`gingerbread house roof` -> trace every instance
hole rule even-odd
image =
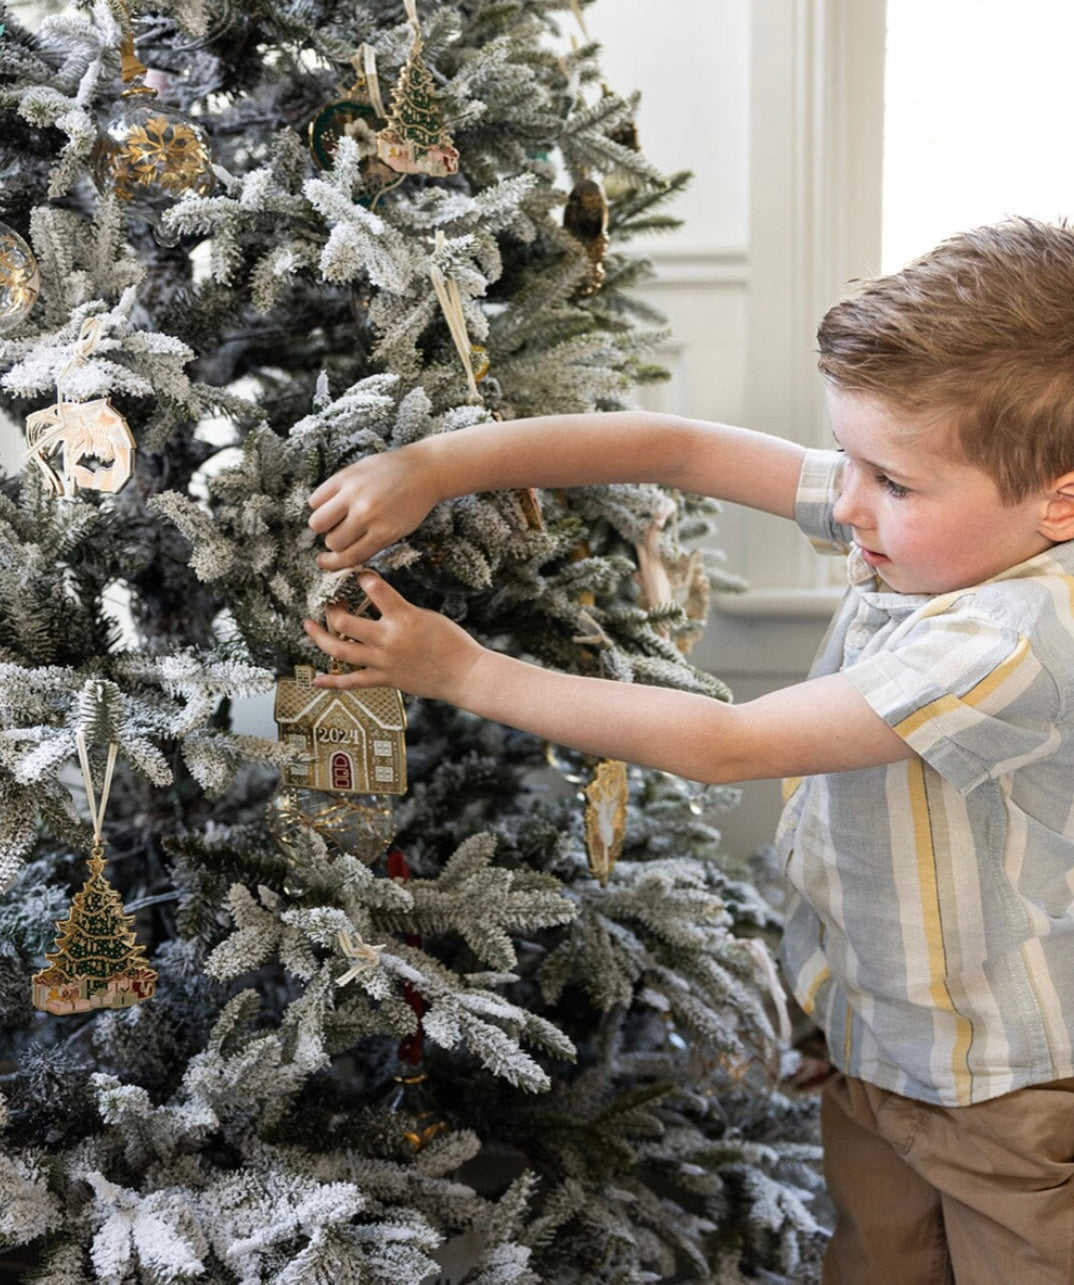
[[[346,705],[358,705],[373,723],[386,731],[403,732],[406,726],[406,717],[400,694],[396,688],[382,687],[348,690],[342,694],[337,690],[312,687],[313,667],[296,666],[294,679],[281,679],[277,685],[274,712],[275,721],[281,726],[298,722],[305,725],[324,718],[334,704],[339,706],[347,721],[353,721],[353,716],[346,713]]]

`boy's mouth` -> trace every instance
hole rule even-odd
[[[861,555],[866,564],[875,569],[887,563],[889,560],[885,555],[865,547],[859,544],[858,548]]]

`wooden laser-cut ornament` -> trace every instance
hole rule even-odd
[[[526,525],[528,529],[542,532],[546,530],[539,492],[534,488],[516,489],[513,493],[518,504]]]
[[[80,488],[115,493],[124,486],[132,474],[135,440],[125,419],[104,397],[85,402],[68,398],[65,391],[67,377],[93,354],[101,337],[103,324],[100,316],[91,316],[84,319],[70,359],[57,377],[57,401],[51,406],[31,414],[26,420],[27,454],[42,470],[51,491],[71,499]]]
[[[62,400],[43,410],[32,413],[26,420],[28,453],[40,467],[51,489],[55,493],[71,499],[80,488],[116,494],[132,476],[135,440],[125,419],[104,397],[87,402]]]
[[[405,794],[406,788],[405,709],[398,689],[383,687],[347,690],[314,687],[314,667],[298,664],[292,678],[281,678],[277,685],[274,715],[281,741],[294,750],[293,761],[283,769],[283,786],[343,793]]]
[[[683,654],[689,654],[702,632],[709,609],[711,588],[700,549],[665,558],[660,543],[664,526],[678,511],[675,503],[669,495],[651,520],[643,540],[635,544],[638,563],[636,578],[640,588],[639,605],[647,610],[671,604],[682,607],[687,624],[675,629],[675,644]],[[666,637],[672,632],[668,624],[658,624],[653,627]]]

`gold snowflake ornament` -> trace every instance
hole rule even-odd
[[[109,121],[98,140],[94,155],[94,169],[100,187],[112,189],[124,202],[150,202],[190,195],[208,196],[215,182],[209,138],[202,127],[179,113],[163,107],[156,102],[154,94],[150,97],[137,96],[121,101],[117,114]]]

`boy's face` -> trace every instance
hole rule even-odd
[[[891,589],[905,593],[941,593],[979,583],[1049,548],[1054,543],[1040,532],[1049,497],[1037,494],[1006,507],[992,479],[980,469],[959,459],[948,415],[915,416],[870,395],[829,388],[828,405],[833,434],[847,457],[843,489],[834,511],[836,521],[850,526],[865,561]]]

